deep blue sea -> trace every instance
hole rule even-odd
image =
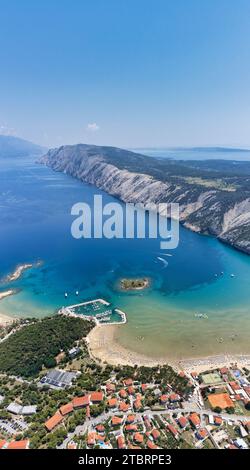
[[[180,358],[220,353],[249,353],[250,313],[250,257],[222,244],[215,239],[180,228],[180,243],[177,249],[169,252],[167,267],[158,258],[167,254],[160,251],[159,240],[155,239],[138,240],[106,239],[77,240],[72,238],[70,229],[72,221],[71,208],[74,203],[82,201],[92,204],[94,194],[102,194],[105,202],[114,201],[112,197],[89,185],[35,163],[33,157],[9,159],[0,158],[0,279],[13,271],[17,265],[42,260],[43,265],[26,271],[20,279],[9,284],[0,283],[0,292],[16,287],[20,292],[0,301],[0,313],[16,316],[44,316],[54,312],[63,305],[101,296],[127,312],[128,323],[117,330],[117,341],[133,350],[156,357],[176,357]],[[133,293],[120,292],[116,282],[123,277],[149,276],[153,281],[148,291]],[[208,318],[196,318],[197,311],[206,314]],[[68,299],[64,298],[64,292],[68,292]],[[74,294],[79,290],[79,298]]]

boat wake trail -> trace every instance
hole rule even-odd
[[[166,268],[168,266],[168,262],[164,259],[158,256],[157,259],[161,261],[163,264],[163,268]]]

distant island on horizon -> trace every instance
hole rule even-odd
[[[201,152],[199,151],[224,152],[250,152],[250,144],[248,148],[229,146],[212,146],[207,145],[209,146],[163,146],[137,147],[133,147],[128,150],[143,150],[141,149],[148,150],[159,150],[186,151],[196,151]]]
[[[0,157],[6,158],[11,157],[23,157],[29,155],[37,155],[37,156],[41,155],[47,151],[47,148],[33,143],[27,140],[14,136],[0,135]]]

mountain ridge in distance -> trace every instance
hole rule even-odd
[[[48,150],[44,147],[40,146],[24,139],[14,136],[10,136],[0,135],[0,158],[4,158],[21,157],[29,155],[37,155],[37,156],[41,155]]]

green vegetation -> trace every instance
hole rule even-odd
[[[149,280],[148,278],[144,278],[132,279],[125,278],[120,280],[120,285],[121,289],[126,290],[138,290],[146,288],[149,286]]]
[[[35,321],[26,326],[21,328],[10,336],[0,344],[0,371],[17,376],[22,376],[27,378],[37,376],[43,367],[53,367],[55,364],[55,356],[62,350],[66,351],[73,346],[74,342],[87,335],[93,326],[93,323],[79,318],[71,318],[57,315],[53,317],[48,317],[39,321]]]
[[[185,396],[191,393],[193,387],[189,385],[189,382],[187,378],[179,376],[174,370],[171,366],[167,365],[156,367],[136,367],[124,366],[124,367],[115,369],[117,372],[117,379],[124,379],[130,377],[142,383],[153,383],[157,384],[162,387],[162,392],[167,391],[167,385],[171,385],[175,392],[180,394],[181,396]],[[154,400],[153,396],[151,400]]]
[[[142,191],[140,198],[139,196],[136,179],[128,189],[128,193],[122,196],[119,184],[123,176],[117,172],[117,182],[108,178],[108,172],[103,171],[104,167],[99,171],[98,162],[115,166],[118,170],[141,174],[146,186],[149,181],[145,175],[167,184],[168,190],[160,185],[159,190],[155,191],[154,186],[148,186],[152,192],[151,201],[157,203],[178,202],[182,208],[190,207],[188,211],[183,212],[182,222],[191,229],[195,227],[201,233],[219,237],[223,241],[250,254],[250,228],[246,218],[240,218],[232,229],[230,223],[224,227],[225,215],[231,209],[238,205],[239,215],[247,213],[247,204],[250,194],[250,162],[246,162],[219,160],[208,160],[204,161],[192,160],[176,160],[168,158],[153,158],[136,153],[112,147],[103,147],[80,144],[69,147],[61,147],[50,152],[39,161],[58,171],[65,171],[70,162],[72,176],[95,184],[98,178],[98,187],[107,191],[117,197],[130,198],[134,185],[134,202],[147,202],[147,192]],[[82,170],[87,163],[91,169],[86,176]],[[140,183],[140,190],[143,189],[143,183]],[[220,155],[223,157],[223,150]],[[140,200],[145,197],[145,201]]]
[[[237,187],[236,185],[225,182],[221,179],[206,179],[198,177],[183,177],[183,180],[187,182],[189,184],[196,184],[208,188],[231,192],[232,191],[236,191]]]

